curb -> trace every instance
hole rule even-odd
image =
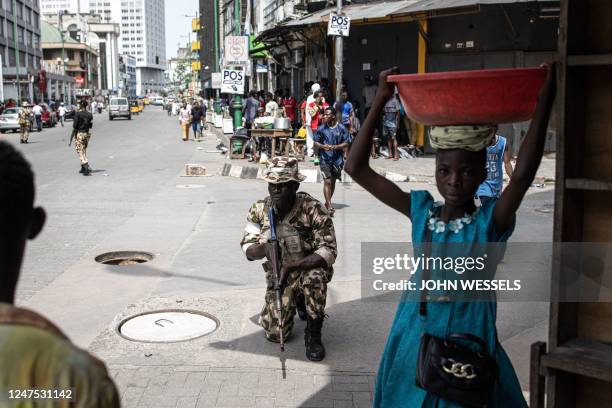
[[[225,163],[220,173],[221,176],[225,176],[244,179],[263,179],[263,167],[235,165],[229,163]],[[377,167],[376,171],[389,180],[396,182],[411,182],[421,181],[414,177],[392,172],[387,172],[383,169]],[[319,169],[301,169],[300,173],[304,174],[307,178],[302,183],[319,183],[323,182],[323,178]],[[353,181],[349,175],[344,172],[342,174],[341,183],[352,183]]]

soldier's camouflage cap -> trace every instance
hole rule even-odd
[[[279,157],[275,157],[270,159],[264,172],[263,179],[269,183],[276,184],[285,183],[291,181],[301,182],[307,178],[299,172],[297,159],[293,158]]]

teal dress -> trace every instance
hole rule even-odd
[[[507,355],[497,339],[496,324],[496,301],[464,302],[428,302],[427,316],[420,316],[419,311],[419,303],[415,301],[401,301],[398,307],[381,360],[377,376],[373,407],[378,408],[448,407],[457,408],[461,405],[439,398],[416,386],[415,381],[417,358],[421,335],[425,332],[442,338],[452,333],[471,333],[486,341],[489,351],[496,359],[498,367],[497,382],[492,392],[488,407],[503,407],[514,408],[527,407],[518,379]],[[456,232],[447,228],[443,231],[433,231],[431,237],[432,243],[472,243],[505,242],[515,229],[513,224],[501,237],[496,233],[493,220],[493,212],[497,200],[493,199],[488,201],[475,212],[470,223],[466,224]],[[430,193],[426,191],[411,191],[412,242],[417,243],[424,242],[431,211],[435,212],[435,203]]]

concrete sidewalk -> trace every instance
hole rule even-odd
[[[397,161],[391,160],[381,157],[370,161],[372,167],[380,174],[393,181],[400,182],[433,182],[435,171],[435,158],[432,154],[416,158],[401,158]],[[229,176],[246,179],[260,178],[265,165],[251,162],[241,159],[230,159],[228,154],[220,173],[223,176]],[[544,156],[533,184],[539,185],[543,184],[550,185],[554,184],[556,163],[555,154]],[[322,182],[322,178],[319,170],[309,158],[300,163],[300,170],[307,176],[306,183]],[[217,129],[209,125],[209,138],[215,138],[223,142],[224,146],[229,146],[229,135],[222,133],[221,129]],[[344,173],[342,182],[351,182],[350,177]],[[508,180],[507,175],[504,180]]]
[[[318,363],[308,361],[304,355],[303,330],[305,324],[296,318],[292,337],[288,342],[284,353],[280,352],[278,345],[265,340],[262,329],[257,325],[257,317],[262,304],[263,287],[214,292],[201,297],[184,297],[150,298],[129,306],[115,320],[112,325],[90,345],[90,350],[106,362],[120,390],[124,407],[316,407],[320,408],[369,407],[372,401],[376,370],[397,303],[360,300],[360,281],[331,282],[323,339],[327,350],[327,359]],[[204,311],[214,316],[220,323],[216,331],[207,336],[181,343],[144,343],[132,342],[118,336],[114,328],[127,317],[151,310],[178,308],[182,309]],[[516,367],[525,389],[528,381],[526,376],[529,360],[526,351],[531,342],[545,337],[546,323],[508,338],[500,337]]]

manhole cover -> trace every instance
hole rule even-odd
[[[207,335],[215,331],[219,324],[217,320],[212,316],[201,312],[189,310],[161,310],[141,314],[130,317],[123,321],[117,329],[120,335],[128,340],[144,342],[178,342],[190,340]]]
[[[147,252],[137,251],[115,251],[102,254],[95,257],[95,261],[103,264],[112,265],[131,265],[148,262],[154,258],[153,254]]]

